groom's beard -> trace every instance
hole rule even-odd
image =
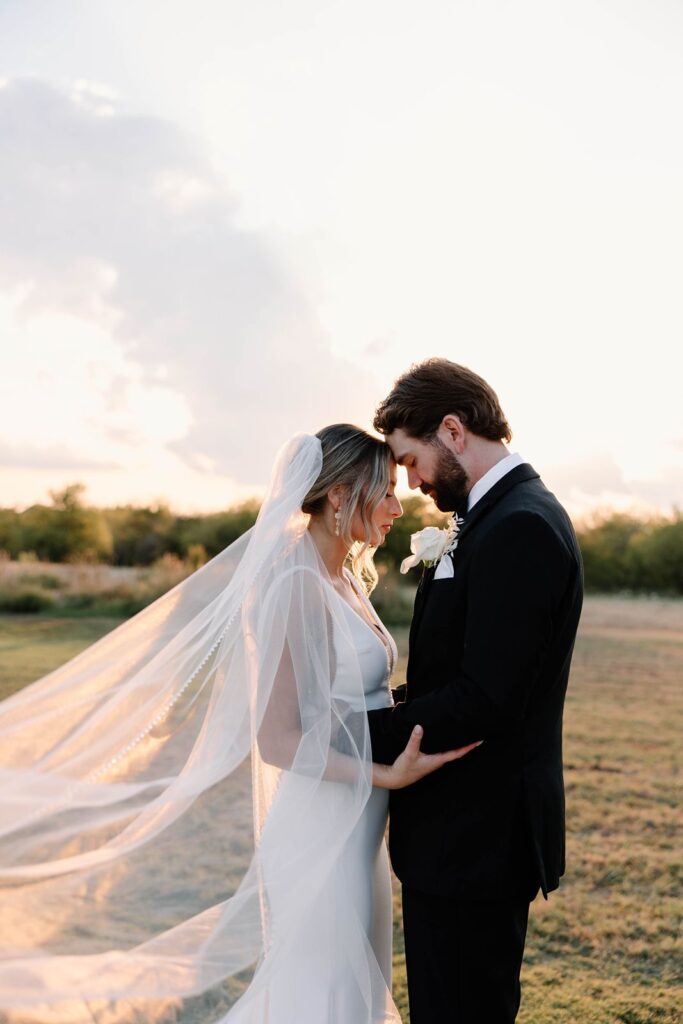
[[[437,455],[437,462],[434,474],[434,479],[430,482],[423,482],[421,489],[424,493],[433,492],[431,495],[438,509],[443,512],[456,512],[462,516],[466,510],[468,497],[471,486],[468,476],[457,458],[445,444],[437,436],[433,442]]]

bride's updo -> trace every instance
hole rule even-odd
[[[332,486],[343,485],[345,492],[339,523],[340,535],[349,546],[353,572],[369,593],[376,585],[378,578],[373,559],[371,517],[390,486],[390,474],[391,450],[387,444],[358,427],[350,424],[334,424],[321,429],[316,435],[321,442],[323,459],[321,472],[302,503],[302,512],[315,516],[323,514],[327,504],[327,495]],[[349,529],[357,509],[360,513],[366,536],[364,542],[354,542]]]

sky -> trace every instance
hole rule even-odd
[[[22,508],[77,480],[93,505],[166,501],[185,513],[223,508],[264,489],[275,452],[290,435],[340,420],[370,427],[375,406],[410,364],[437,354],[469,366],[493,384],[514,432],[511,449],[522,452],[576,518],[610,507],[646,512],[683,506],[683,302],[683,131],[683,6],[675,0],[426,0],[419,5],[398,0],[193,0],[0,0],[0,506]]]

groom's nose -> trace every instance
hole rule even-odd
[[[423,481],[422,479],[413,467],[407,467],[408,485],[411,489],[419,488]]]

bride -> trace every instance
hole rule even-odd
[[[391,888],[384,837],[388,789],[407,786],[471,749],[422,755],[419,726],[394,766],[373,765],[365,711],[392,704],[389,682],[398,652],[367,596],[378,579],[371,556],[402,511],[395,494],[396,468],[387,445],[353,426],[341,424],[291,439],[280,452],[255,526],[188,579],[74,659],[0,703],[0,1022],[74,1024],[173,1021],[184,1024],[396,1024],[400,1019],[391,997]]]

